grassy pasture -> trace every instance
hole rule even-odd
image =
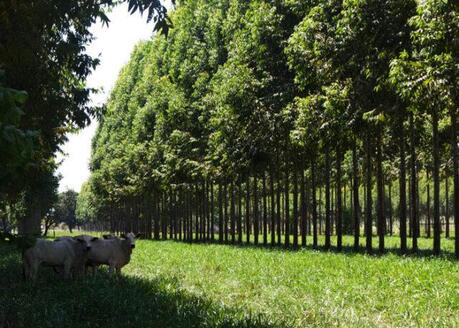
[[[426,256],[401,256],[392,251],[383,256],[370,256],[362,254],[314,251],[309,248],[297,251],[252,247],[220,245],[189,244],[173,242],[138,241],[131,263],[124,269],[122,278],[109,278],[105,269],[95,277],[88,277],[75,281],[63,281],[47,268],[41,270],[37,285],[22,282],[19,253],[11,245],[0,245],[0,327],[247,327],[327,327],[332,326],[355,327],[428,327],[455,326],[459,324],[459,264],[447,255],[437,258]],[[421,245],[430,245],[431,240],[421,240]],[[451,241],[445,241],[445,251],[449,250]],[[388,238],[389,243],[397,244],[397,238]],[[352,239],[346,236],[345,243],[351,245]]]

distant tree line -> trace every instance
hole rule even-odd
[[[293,247],[309,244],[318,248],[318,234],[325,234],[324,248],[331,248],[331,235],[337,235],[336,248],[341,251],[343,234],[353,234],[355,250],[363,237],[368,252],[372,252],[372,238],[378,238],[378,252],[384,252],[386,234],[399,234],[401,251],[418,250],[417,240],[423,234],[433,238],[432,250],[435,255],[441,252],[441,233],[451,238],[459,228],[459,195],[457,129],[459,46],[459,10],[457,1],[341,0],[244,1],[240,0],[182,0],[171,16],[173,27],[167,38],[157,35],[150,41],[139,44],[121,73],[104,111],[93,144],[90,179],[80,196],[88,200],[92,215],[114,231],[144,232],[147,237],[207,240],[280,244]],[[456,253],[459,257],[459,238],[456,238]]]

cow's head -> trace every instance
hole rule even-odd
[[[88,236],[78,236],[73,238],[75,240],[83,245],[83,246],[86,251],[90,251],[92,246],[92,242],[94,242],[98,240],[100,238]]]
[[[135,239],[136,235],[135,235],[131,232],[130,232],[126,234],[122,234],[121,237],[122,238],[128,241],[129,241],[130,247],[132,249],[136,248],[135,247]]]

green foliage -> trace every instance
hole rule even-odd
[[[54,205],[55,215],[57,222],[61,222],[66,223],[70,230],[75,226],[84,223],[77,221],[77,213],[76,215],[78,193],[72,190],[67,190],[67,191],[60,193],[57,200],[56,204]]]
[[[14,181],[17,182],[24,173],[25,166],[31,163],[34,146],[36,139],[36,133],[28,130],[21,129],[20,124],[21,118],[24,114],[22,107],[27,100],[27,93],[9,88],[4,86],[4,72],[0,70],[0,152],[2,155],[0,161],[0,199],[9,189],[13,187],[10,183]]]
[[[107,10],[123,2],[128,3],[130,14],[137,11],[147,14],[147,21],[153,20],[156,24],[155,29],[167,33],[171,25],[166,10],[159,0],[127,0],[121,1],[109,0],[97,1],[93,0],[77,1],[48,1],[22,2],[7,0],[0,3],[0,103],[0,194],[0,202],[18,201],[21,193],[29,193],[28,199],[35,197],[32,203],[39,204],[44,190],[50,190],[52,186],[44,185],[49,179],[50,162],[63,143],[67,140],[67,134],[88,125],[91,119],[100,114],[101,110],[90,103],[90,95],[98,91],[86,86],[86,79],[99,63],[99,59],[86,55],[86,47],[94,38],[89,29],[99,19],[108,26]],[[39,230],[38,220],[35,220],[33,230]],[[26,219],[25,225],[30,225]]]
[[[346,0],[277,1],[209,0],[189,0],[180,2],[170,18],[174,26],[167,38],[159,35],[139,45],[121,74],[104,113],[93,144],[89,196],[96,204],[94,217],[108,209],[118,209],[135,199],[158,204],[157,195],[164,201],[158,214],[170,219],[178,204],[185,203],[183,192],[192,192],[191,221],[199,222],[200,205],[194,201],[202,196],[196,186],[216,185],[219,195],[210,200],[215,202],[224,189],[226,203],[228,189],[240,185],[248,200],[244,199],[244,229],[257,228],[258,210],[265,205],[257,192],[273,188],[268,197],[274,205],[274,193],[296,194],[304,174],[305,189],[311,189],[313,175],[315,191],[326,189],[326,222],[330,223],[337,197],[332,200],[328,191],[343,193],[343,186],[355,179],[358,188],[364,183],[369,195],[350,216],[341,205],[336,214],[345,214],[346,223],[335,223],[348,229],[365,211],[365,231],[370,249],[374,206],[377,217],[380,251],[384,250],[385,218],[384,199],[388,182],[406,183],[408,173],[412,182],[406,193],[414,205],[418,196],[424,201],[425,191],[416,191],[418,178],[432,172],[434,183],[434,196],[436,243],[440,234],[440,197],[439,168],[442,161],[443,178],[454,174],[455,192],[459,193],[456,119],[458,106],[457,81],[459,25],[456,4],[452,1]],[[298,228],[298,209],[284,196],[282,205],[293,211],[271,210],[282,217],[277,226]],[[399,210],[393,217],[405,222],[405,213],[409,213],[405,196],[396,190]],[[154,210],[142,208],[140,215],[126,220],[152,218]],[[317,203],[308,198],[300,207]],[[419,215],[426,222],[424,206]],[[362,199],[357,187],[355,199]],[[219,212],[218,219],[227,215]],[[456,247],[459,258],[459,241]]]

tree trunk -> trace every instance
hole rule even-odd
[[[415,141],[415,135],[414,118],[412,113],[410,116],[410,162],[411,169],[410,180],[411,185],[410,198],[411,227],[412,243],[413,243],[412,247],[415,252],[418,250],[417,239],[418,234],[417,233],[417,199],[416,195],[417,193],[416,182],[417,178],[416,169],[416,164]]]
[[[215,182],[211,181],[210,186],[210,227],[211,241],[214,242],[215,240],[215,233],[214,229],[215,225],[214,213],[215,209],[214,204],[214,183]]]
[[[19,223],[18,230],[18,235],[34,235],[38,236],[41,235],[41,202],[38,196],[31,192],[27,192],[26,197],[27,212],[26,214]]]
[[[254,244],[258,246],[259,238],[259,225],[260,227],[259,220],[259,205],[258,184],[258,174],[256,171],[254,175],[253,192],[254,198],[253,211],[254,223],[253,221],[254,229]]]
[[[268,233],[267,212],[267,202],[266,181],[266,175],[265,170],[263,170],[262,177],[262,197],[263,217],[263,243],[266,247],[268,240]]]
[[[452,128],[451,145],[453,161],[453,173],[454,189],[453,193],[454,201],[453,199],[454,213],[455,240],[455,254],[456,258],[459,258],[459,154],[457,142],[457,113],[455,109],[450,111],[451,120]]]
[[[393,234],[393,213],[392,194],[392,181],[390,181],[388,187],[389,206],[389,233],[391,237]]]
[[[330,153],[329,148],[330,147],[326,146],[325,151],[325,248],[326,250],[330,249],[331,245],[331,223],[330,202],[330,173],[331,169],[330,164]]]
[[[430,182],[429,171],[430,170],[426,169],[426,173],[427,201],[426,207],[427,211],[426,230],[426,234],[427,238],[430,238],[431,236],[431,220],[430,203],[431,205],[430,196]]]
[[[228,243],[228,217],[229,219],[228,212],[228,197],[227,182],[225,181],[224,185],[223,194],[223,198],[224,218],[223,220],[224,224],[224,239],[225,243]]]
[[[285,165],[288,167],[286,167],[284,179],[285,187],[284,193],[285,209],[284,213],[285,215],[285,246],[287,249],[290,245],[290,220],[289,199],[289,175],[288,164]]]
[[[405,146],[405,136],[402,116],[399,121],[399,131],[400,135],[399,146],[400,157],[399,180],[399,215],[401,250],[402,254],[406,253],[407,247],[406,219],[407,206],[406,197],[406,169]]]
[[[251,232],[250,223],[250,176],[247,177],[246,186],[246,201],[245,205],[246,215],[245,221],[246,225],[246,243],[249,244],[250,244],[250,236]]]
[[[384,253],[385,249],[385,224],[384,201],[384,186],[382,164],[382,158],[383,160],[382,151],[382,131],[379,131],[378,135],[377,156],[377,185],[378,193],[377,191],[378,203],[378,226],[379,248],[379,253]]]
[[[276,216],[277,222],[277,243],[279,247],[281,244],[281,180],[279,168],[279,162],[277,162],[276,177],[277,181],[276,200],[276,207],[277,207],[276,212],[277,218]]]
[[[366,250],[368,254],[372,253],[372,177],[371,148],[370,137],[368,132],[366,142],[366,204],[365,208],[366,222],[365,226],[366,242]]]
[[[305,173],[303,168],[301,171],[301,180],[300,197],[301,207],[300,205],[301,211],[301,241],[302,247],[306,247],[306,233],[307,208],[306,193],[305,189],[306,189]]]
[[[450,231],[449,212],[449,179],[448,174],[446,174],[445,183],[445,237],[448,238],[450,237]]]
[[[439,255],[441,250],[440,246],[441,240],[440,209],[440,178],[439,174],[440,164],[440,156],[439,152],[440,148],[438,132],[438,114],[435,109],[432,116],[433,120],[433,155],[434,165],[433,170],[434,190],[434,207],[433,211],[434,237],[434,250],[433,248],[434,255]]]
[[[223,243],[224,241],[224,217],[223,202],[223,197],[222,193],[223,193],[222,187],[222,183],[219,183],[218,186],[218,196],[219,216],[219,243]]]
[[[272,167],[271,166],[270,173],[270,183],[271,209],[271,245],[274,246],[275,244],[275,199],[274,180],[274,171]]]
[[[316,187],[316,180],[315,176],[316,172],[315,165],[315,159],[311,159],[311,184],[312,210],[312,214],[313,236],[313,249],[317,249],[318,244],[317,227],[318,216],[317,211]]]
[[[235,199],[234,186],[234,182],[231,182],[230,187],[230,217],[231,223],[230,221],[231,231],[231,240],[232,244],[235,244],[236,240],[236,233],[235,229],[236,223],[235,225],[236,220],[235,215]]]
[[[293,245],[295,249],[298,248],[298,174],[297,169],[295,166],[293,169],[293,227],[292,231],[293,235]]]
[[[354,250],[357,251],[359,250],[360,225],[360,217],[359,213],[360,209],[359,200],[359,188],[358,169],[357,146],[357,141],[354,139],[352,155],[353,175],[353,210],[354,232]]]
[[[319,234],[322,235],[323,233],[323,211],[322,206],[323,208],[323,202],[322,198],[323,194],[322,189],[323,189],[321,185],[319,185],[319,207],[318,211],[319,221]]]
[[[242,244],[243,237],[242,222],[242,197],[243,199],[242,183],[241,178],[239,178],[238,189],[238,224],[237,222],[238,230],[238,243],[241,244]]]
[[[336,222],[337,244],[337,250],[340,251],[342,250],[342,236],[343,232],[342,230],[343,226],[342,221],[342,195],[341,190],[342,186],[341,185],[342,181],[341,162],[342,161],[341,156],[341,151],[338,145],[336,152],[336,168],[337,172],[336,191],[337,195],[336,196]]]

